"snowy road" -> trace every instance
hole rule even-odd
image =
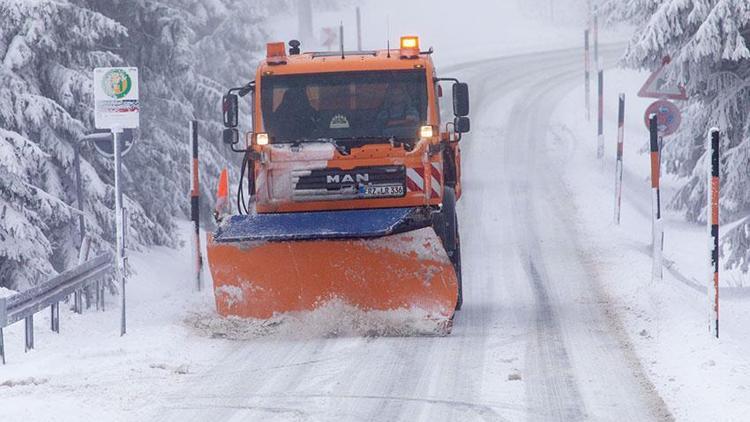
[[[142,410],[157,420],[233,421],[252,420],[427,420],[671,420],[662,400],[653,392],[599,284],[596,262],[577,246],[586,241],[576,229],[580,226],[571,197],[556,170],[565,165],[565,155],[575,153],[575,145],[559,145],[547,134],[547,124],[556,105],[580,80],[581,56],[577,49],[514,57],[454,67],[452,74],[470,82],[473,95],[473,134],[463,142],[465,194],[459,207],[464,260],[464,309],[457,315],[452,335],[444,338],[367,338],[351,337],[284,340],[273,338],[236,342],[231,352],[210,369],[178,378],[168,394]]]

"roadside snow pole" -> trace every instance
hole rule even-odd
[[[619,93],[618,118],[617,150],[616,161],[615,190],[615,210],[614,221],[616,225],[620,225],[621,209],[622,186],[623,170],[624,131],[625,99],[625,93]]]
[[[598,7],[594,7],[593,23],[593,27],[594,49],[594,61],[597,70],[601,70],[602,66],[599,60],[599,41],[598,18]]]
[[[660,154],[657,115],[653,113],[649,118],[650,144],[651,170],[652,198],[652,234],[653,262],[652,275],[654,280],[661,280],[663,276],[662,263],[662,241],[663,243],[661,212],[660,207]]]
[[[358,51],[362,51],[362,42],[361,21],[361,17],[360,8],[358,5],[356,8],[356,15],[357,37],[357,49]]]
[[[303,45],[314,42],[313,29],[313,12],[311,0],[298,0],[298,38],[303,44]]]
[[[121,293],[121,336],[126,335],[126,281],[125,266],[126,262],[125,247],[125,213],[123,209],[122,178],[122,163],[123,155],[129,151],[136,140],[135,133],[129,147],[125,145],[124,129],[137,129],[140,125],[139,115],[140,111],[138,69],[133,67],[121,67],[119,68],[95,68],[94,74],[95,125],[97,129],[109,129],[112,135],[112,150],[114,159],[115,209],[115,227],[116,231],[115,260],[115,276],[120,285]]]
[[[590,55],[590,32],[587,28],[585,31],[585,98],[586,116],[587,122],[591,122],[590,85],[591,58]]]
[[[708,201],[707,208],[708,215],[707,222],[711,240],[710,248],[711,264],[712,269],[711,282],[708,287],[708,294],[710,310],[710,317],[709,332],[718,338],[719,336],[719,222],[720,164],[719,160],[720,144],[720,130],[714,127],[710,132],[709,146],[710,156],[710,163],[708,175],[707,197]]]
[[[604,155],[604,146],[603,123],[604,101],[603,94],[603,90],[604,84],[603,80],[604,76],[603,70],[599,70],[598,73],[598,126],[597,149],[597,159],[603,159]]]
[[[191,136],[192,155],[191,176],[191,219],[193,223],[192,244],[192,256],[194,264],[194,268],[195,286],[198,291],[202,291],[202,257],[200,239],[200,214],[199,209],[200,201],[199,178],[198,141],[198,122],[194,120],[189,122],[189,129]]]

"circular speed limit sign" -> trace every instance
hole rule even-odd
[[[651,104],[646,110],[644,117],[644,122],[648,130],[650,125],[649,120],[651,115],[656,113],[658,130],[659,134],[663,136],[668,136],[676,132],[680,125],[681,121],[681,113],[678,107],[672,102],[665,100],[658,100]]]

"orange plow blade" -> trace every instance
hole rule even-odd
[[[453,315],[457,300],[458,279],[440,240],[430,226],[409,231],[388,234],[383,236],[359,238],[297,239],[275,241],[218,241],[214,238],[209,240],[208,254],[214,285],[217,309],[220,315],[248,318],[267,319],[281,313],[315,310],[331,301],[340,301],[363,311],[418,310],[436,321],[449,320]]]

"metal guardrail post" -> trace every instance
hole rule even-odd
[[[55,303],[50,306],[51,314],[51,330],[56,333],[59,333],[59,302]]]
[[[76,290],[74,293],[74,312],[78,314],[82,314],[83,313],[82,292],[81,290]]]
[[[25,318],[25,351],[27,352],[34,348],[34,342],[33,319],[33,314]]]
[[[29,289],[11,296],[0,298],[0,362],[5,363],[3,328],[11,324],[24,320],[25,326],[25,351],[34,350],[34,324],[33,317],[37,313],[50,308],[51,316],[50,326],[53,331],[59,332],[59,312],[60,302],[73,293],[78,293],[76,306],[80,311],[83,287],[92,286],[97,282],[108,277],[113,268],[112,254],[103,254],[76,267],[66,271],[52,278]],[[99,289],[102,296],[104,291]]]
[[[6,362],[5,358],[4,339],[3,327],[5,327],[7,322],[7,298],[0,298],[0,360],[4,366]]]

